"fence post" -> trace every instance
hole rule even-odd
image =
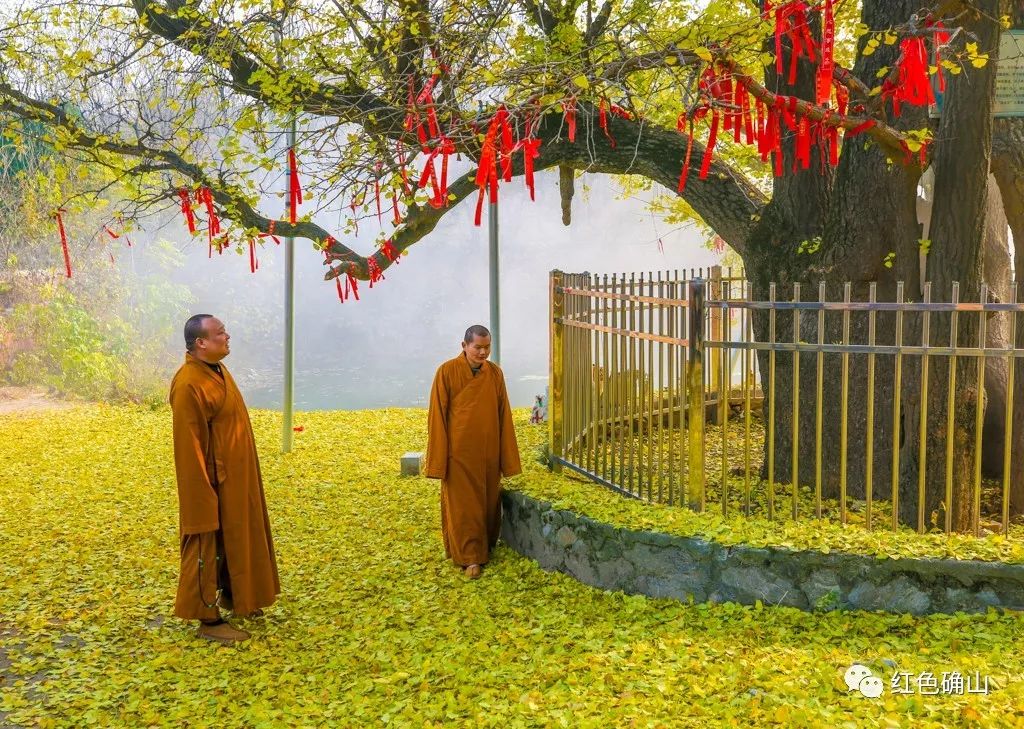
[[[560,473],[564,447],[563,417],[564,413],[564,326],[562,320],[564,313],[563,273],[557,270],[550,273],[550,314],[549,318],[550,334],[550,397],[548,411],[549,435],[549,463],[552,471]]]
[[[705,499],[704,442],[705,406],[705,396],[703,362],[704,348],[705,282],[699,278],[689,282],[687,343],[688,349],[687,399],[688,403],[687,425],[688,433],[688,475],[687,498],[689,508],[703,512]]]
[[[718,265],[710,267],[710,278],[706,290],[708,296],[713,299],[719,300],[723,299],[722,274],[722,267]],[[718,307],[714,307],[709,311],[710,325],[710,337],[712,341],[723,341],[723,323],[724,311]],[[708,366],[710,376],[711,390],[716,391],[721,378],[719,357],[711,357]],[[719,401],[715,409],[714,423],[721,426],[724,422],[724,415],[728,406]]]

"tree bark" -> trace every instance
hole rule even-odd
[[[971,528],[973,494],[976,478],[976,410],[985,406],[978,385],[977,369],[985,365],[972,357],[956,359],[956,385],[951,397],[949,391],[950,357],[929,357],[925,383],[925,357],[915,357],[905,393],[906,433],[901,454],[901,520],[926,528],[933,523],[948,524],[960,532]],[[951,77],[947,84],[934,157],[935,191],[927,272],[935,300],[948,301],[954,281],[959,283],[961,301],[979,301],[992,133],[992,107],[995,79],[994,61],[971,73]],[[982,0],[964,26],[975,35],[980,49],[998,49],[998,0]],[[951,317],[947,314],[914,317],[911,330],[914,339],[924,335],[924,320],[930,319],[929,343],[943,345],[951,343]],[[979,346],[980,317],[960,315],[957,342],[966,346]],[[953,418],[953,452],[947,451],[950,410]]]

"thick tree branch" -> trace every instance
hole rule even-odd
[[[558,21],[556,17],[543,5],[543,0],[536,2],[533,0],[523,0],[523,5],[530,17],[535,20],[538,26],[543,31],[545,35],[550,35],[553,31]]]
[[[588,25],[585,36],[585,41],[588,45],[594,43],[597,38],[602,34],[607,26],[610,16],[612,8],[612,4],[611,0],[605,0],[597,16]]]
[[[245,54],[226,48],[222,35],[230,36],[228,29],[198,17],[194,20],[178,17],[166,6],[152,0],[131,0],[144,28],[188,52],[212,61],[211,54],[217,49],[225,54],[225,60],[217,64],[227,66],[232,89],[271,106],[280,105],[280,101],[264,91],[260,80],[261,76],[293,90],[292,96],[301,99],[300,111],[319,116],[335,116],[342,120],[361,124],[382,133],[387,132],[399,133],[405,109],[397,109],[383,99],[352,82],[342,87],[329,84],[311,84],[295,74],[262,65]]]

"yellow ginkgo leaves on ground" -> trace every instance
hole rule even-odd
[[[53,727],[288,727],[327,726],[544,727],[881,726],[1012,726],[1024,722],[1024,620],[1011,615],[909,617],[855,613],[810,614],[788,609],[686,604],[596,591],[500,547],[481,580],[469,581],[444,560],[439,531],[438,482],[398,476],[400,454],[425,446],[425,412],[412,410],[306,413],[296,417],[295,451],[279,455],[280,416],[253,412],[285,594],[264,618],[245,622],[255,638],[237,649],[201,644],[191,627],[170,617],[177,572],[177,518],[168,411],[91,405],[48,415],[4,416],[0,426],[0,724]],[[979,672],[993,681],[988,695],[885,695],[875,700],[847,690],[842,676],[854,661],[882,673]],[[586,502],[573,490],[592,486],[548,476],[532,452],[545,435],[518,410],[528,487],[618,513],[598,498]],[[668,524],[655,506],[647,512],[651,523]],[[642,512],[620,507],[624,518],[639,520]]]

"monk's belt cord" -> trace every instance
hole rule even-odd
[[[204,564],[202,546],[202,534],[199,535],[200,543],[199,547],[198,574],[198,585],[200,598],[204,606],[209,609],[218,608],[222,593],[222,589],[220,585],[220,567],[221,555],[217,552],[215,561],[216,569],[216,573],[217,587],[214,600],[211,604],[206,601],[203,591],[202,575]]]

